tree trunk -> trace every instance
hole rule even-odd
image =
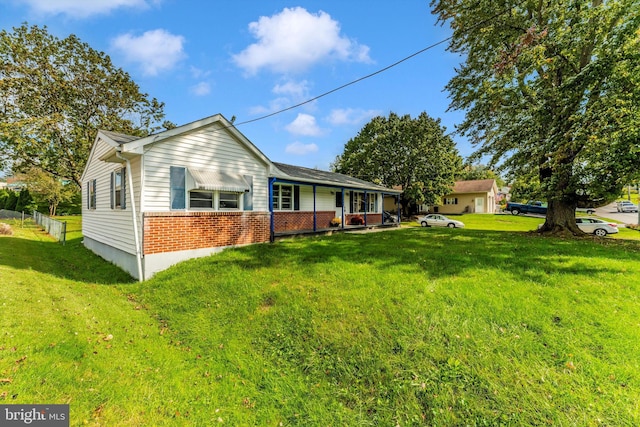
[[[578,227],[575,221],[575,216],[576,204],[561,200],[550,200],[548,206],[545,222],[539,231],[542,233],[569,234],[576,236],[583,235],[585,234]]]

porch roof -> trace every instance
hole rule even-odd
[[[312,184],[316,184],[337,187],[341,187],[366,190],[377,191],[390,194],[400,194],[401,191],[396,190],[379,185],[343,174],[308,168],[273,162],[276,167],[282,174],[275,173],[275,179],[285,179],[298,181]]]

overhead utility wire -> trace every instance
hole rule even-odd
[[[428,46],[400,60],[374,72],[347,83],[328,91],[309,99],[299,103],[271,113],[252,119],[233,124],[233,126],[239,126],[259,121],[299,107],[312,102],[326,96],[382,73],[410,59],[436,47],[441,44],[450,41],[453,37],[453,35]],[[492,16],[469,27],[470,30],[483,25],[506,13],[511,11],[512,7],[510,7]],[[528,0],[524,0],[513,7],[519,7]]]

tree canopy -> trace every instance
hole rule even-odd
[[[49,34],[46,27],[41,28],[24,24],[10,32],[3,29],[0,33],[0,150],[4,157],[0,160],[10,164],[15,171],[36,167],[59,179],[66,179],[78,185],[92,144],[99,128],[141,136],[145,136],[161,128],[164,104],[142,92],[126,72],[114,66],[106,54],[96,51],[73,35],[60,39]],[[165,122],[164,127],[172,127],[171,123]]]
[[[440,197],[450,192],[455,181],[455,175],[461,167],[462,161],[453,141],[445,132],[445,128],[440,125],[440,120],[433,119],[424,112],[413,120],[408,114],[401,117],[391,112],[388,117],[379,116],[374,118],[362,128],[358,135],[347,142],[343,154],[338,156],[332,166],[335,171],[389,187],[401,187],[403,191],[401,201],[406,213],[410,204],[435,204],[439,202]]]
[[[440,22],[451,24],[453,35],[448,50],[465,55],[465,60],[447,86],[452,99],[451,108],[465,110],[467,115],[458,130],[477,146],[476,157],[490,156],[491,165],[499,165],[513,176],[537,177],[541,193],[550,205],[542,231],[569,231],[580,234],[574,221],[575,207],[580,204],[604,203],[613,199],[623,184],[637,178],[640,155],[640,0],[570,0],[547,2],[535,0],[504,1],[480,0],[474,1],[432,0],[431,5]]]

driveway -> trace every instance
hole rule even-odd
[[[625,213],[617,212],[616,206],[615,202],[611,204],[600,208],[596,208],[596,215],[618,221],[625,224],[638,224],[639,217],[638,213],[632,212]]]

